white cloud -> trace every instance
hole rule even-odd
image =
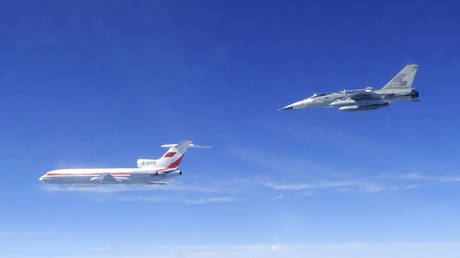
[[[313,194],[313,192],[309,191],[305,192],[301,192],[297,193],[297,196],[305,196],[303,197],[307,196],[306,197],[314,195]]]
[[[121,201],[136,202],[142,202],[165,203],[176,203],[193,204],[191,205],[198,204],[223,203],[234,202],[238,201],[236,198],[228,196],[221,196],[205,198],[198,198],[194,199],[190,198],[186,198],[178,196],[175,197],[171,196],[160,196],[156,195],[154,196],[125,196],[117,197],[116,199]]]
[[[165,203],[203,204],[236,202],[238,199],[234,197],[221,195],[213,196],[219,194],[232,194],[235,189],[223,187],[200,185],[189,185],[174,183],[176,184],[162,185],[87,185],[83,186],[73,185],[42,185],[41,189],[50,192],[61,192],[65,191],[81,193],[95,201],[106,201],[115,200],[119,201],[140,202]],[[160,192],[153,195],[148,195],[147,193],[153,191]],[[189,197],[192,193],[196,198]],[[145,193],[142,195],[134,195],[139,193]],[[188,197],[183,197],[186,192]],[[170,193],[165,192],[170,191]]]
[[[431,183],[451,183],[460,182],[460,175],[452,175],[432,176],[415,173],[373,176],[363,177],[363,171],[354,173],[353,171],[345,171],[341,168],[336,168],[326,164],[318,163],[307,158],[283,155],[273,153],[265,151],[253,151],[242,148],[234,148],[229,150],[230,154],[243,160],[250,162],[256,166],[266,170],[271,170],[270,174],[276,173],[281,176],[275,178],[266,176],[262,179],[254,179],[255,183],[276,191],[304,191],[311,193],[316,190],[340,192],[348,192],[359,191],[373,193],[388,191],[403,191],[412,190],[424,187]],[[415,183],[407,181],[420,181]],[[285,183],[279,180],[285,180]]]
[[[203,199],[191,200],[185,200],[184,203],[191,204],[199,204],[216,203],[229,202],[233,202],[237,201],[236,199],[231,197],[225,196],[221,197],[215,197]]]
[[[460,176],[455,175],[443,176],[428,176],[416,173],[411,173],[407,174],[403,174],[398,176],[402,179],[411,180],[426,180],[446,182],[460,182]]]
[[[295,177],[298,178],[308,177],[308,180],[298,179],[294,182],[288,183],[281,183],[278,179],[274,180],[269,178],[255,181],[259,184],[274,190],[293,191],[307,191],[311,195],[313,190],[326,190],[338,192],[363,191],[364,192],[378,192],[396,190],[409,190],[421,187],[421,185],[404,185],[400,182],[379,177],[369,177],[365,178],[356,176],[347,172],[346,173],[336,168],[314,162],[304,158],[298,158],[290,156],[275,155],[268,153],[255,152],[242,149],[231,149],[230,153],[235,156],[255,164],[277,172],[278,173],[283,173],[283,178]],[[303,173],[286,173],[286,164],[289,164],[289,171],[300,171]]]
[[[119,192],[136,191],[171,191],[194,192],[203,192],[214,193],[227,191],[228,189],[221,187],[215,187],[208,185],[200,185],[176,183],[172,183],[164,185],[100,185],[42,185],[39,187],[43,190],[51,192],[65,191],[84,192],[109,193]]]
[[[301,172],[304,174],[315,174],[320,172],[322,176],[323,175],[332,175],[336,176],[345,174],[344,172],[337,169],[329,166],[322,163],[319,163],[304,157],[296,157],[288,156],[277,153],[273,153],[257,151],[253,151],[242,149],[230,149],[229,152],[232,155],[243,160],[248,161],[264,168],[278,172],[283,172],[285,175],[287,171],[296,172]]]
[[[285,197],[285,195],[281,195],[283,194],[275,196],[275,199],[284,199]]]
[[[8,232],[3,231],[2,233],[0,230],[0,237],[38,237],[52,235],[56,233],[53,231],[20,231],[16,232],[12,231]]]
[[[460,250],[460,242],[392,242],[386,243],[354,242],[311,243],[282,243],[278,242],[258,244],[226,245],[172,245],[140,244],[113,246],[84,247],[79,246],[63,247],[58,247],[52,252],[58,257],[64,258],[77,257],[83,257],[87,258],[94,257],[113,257],[116,249],[116,257],[121,258],[127,257],[134,258],[161,257],[159,258],[194,257],[206,258],[217,257],[221,258],[234,257],[251,257],[255,258],[276,257],[284,257],[288,258],[301,257],[330,258],[330,257],[353,258],[385,258],[389,257],[402,258],[414,258],[443,257],[450,258],[457,257]],[[34,257],[54,257],[49,254],[49,249],[37,249],[26,247],[24,249],[34,252]],[[79,256],[67,255],[76,250],[80,252]],[[42,256],[40,252],[44,252]]]
[[[275,190],[298,191],[304,190],[327,189],[333,189],[338,190],[354,188],[364,191],[369,192],[378,192],[386,190],[396,190],[396,187],[391,187],[378,184],[374,182],[360,181],[322,181],[324,182],[304,183],[295,183],[283,184],[271,182],[266,182],[262,184],[267,187]]]
[[[299,191],[298,195],[311,196],[313,190],[331,190],[337,192],[347,192],[354,191],[371,192],[375,192],[403,190],[409,190],[416,189],[422,186],[419,184],[408,184],[404,185],[400,184],[386,182],[372,181],[325,181],[306,183],[277,183],[268,181],[261,184],[273,190],[286,191]]]
[[[421,187],[421,185],[419,184],[411,184],[403,186],[403,189],[408,190],[415,189]]]

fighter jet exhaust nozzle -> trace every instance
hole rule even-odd
[[[410,97],[411,97],[411,101],[419,101],[419,92],[417,90],[413,89],[411,92]]]

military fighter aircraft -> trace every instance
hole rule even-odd
[[[178,144],[167,144],[160,146],[170,149],[159,159],[137,159],[137,168],[106,168],[64,169],[52,170],[41,176],[39,180],[47,183],[58,184],[168,184],[163,180],[182,175],[182,171],[178,169],[179,164],[188,148],[211,148],[208,146],[193,145],[191,140],[186,140]]]
[[[315,93],[313,96],[286,106],[280,109],[281,110],[301,109],[318,107],[323,108],[336,107],[342,111],[351,111],[372,110],[382,108],[388,106],[392,102],[405,100],[412,101],[419,101],[419,92],[411,87],[418,67],[418,64],[408,64],[392,79],[384,86],[380,90],[375,90],[371,87],[367,87],[363,89],[351,90],[345,90],[338,92],[327,94],[319,94]]]

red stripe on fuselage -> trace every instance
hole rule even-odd
[[[82,174],[74,173],[48,173],[44,176],[98,176],[106,173],[80,173]],[[121,175],[128,176],[132,173],[118,172],[114,172],[116,173],[109,173],[112,175]]]

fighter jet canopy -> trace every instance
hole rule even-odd
[[[310,97],[313,98],[324,96],[327,94],[324,93],[315,93]]]

